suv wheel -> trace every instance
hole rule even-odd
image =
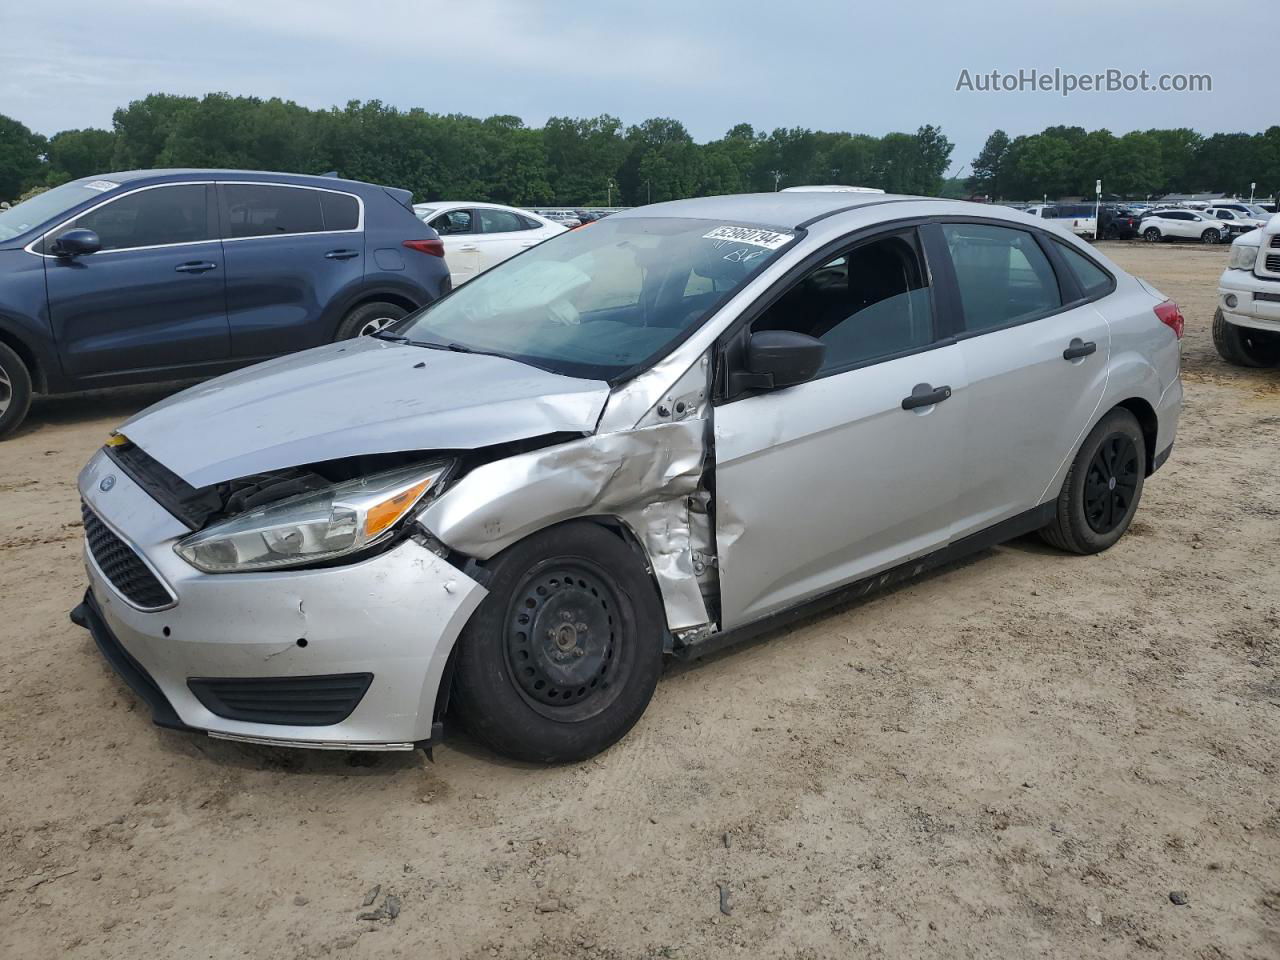
[[[393,322],[405,316],[408,312],[404,308],[390,302],[370,302],[354,308],[340,323],[335,340],[343,340],[376,333]]]
[[[638,721],[652,696],[662,665],[664,621],[661,602],[640,558],[622,539],[596,523],[578,520],[538,533],[508,549],[487,567],[492,574],[488,594],[459,637],[452,703],[470,734],[500,754],[528,762],[559,763],[586,759],[615,743]]]
[[[1069,470],[1058,498],[1055,519],[1040,531],[1042,538],[1054,547],[1079,554],[1097,553],[1112,546],[1126,531],[1136,511],[1142,492],[1146,470],[1145,440],[1137,420],[1129,410],[1118,408],[1108,413],[1087,436]]]
[[[7,345],[0,343],[0,439],[14,431],[24,421],[30,405],[32,393],[30,373],[21,358]]]
[[[1280,363],[1280,334],[1238,326],[1227,321],[1220,307],[1215,313],[1212,330],[1215,347],[1224,361],[1237,366],[1257,368],[1274,366]]]
[[[1152,243],[1159,242],[1162,238],[1161,231],[1155,227],[1149,227],[1144,231],[1143,236],[1146,241]]]
[[[1216,244],[1222,241],[1221,235],[1218,230],[1211,228],[1205,230],[1201,235],[1201,241],[1205,244]]]

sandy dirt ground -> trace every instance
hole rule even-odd
[[[1186,406],[1173,459],[1149,484],[1131,534],[1099,558],[1067,557],[1026,539],[697,664],[670,667],[645,718],[623,742],[595,761],[552,770],[508,764],[455,735],[429,765],[422,756],[298,752],[241,746],[160,730],[67,615],[83,589],[75,474],[111,428],[167,391],[163,388],[39,400],[26,427],[0,451],[0,958],[173,958],[949,957],[1153,957],[1280,958],[1280,373],[1227,368],[1213,351],[1208,328],[1225,249],[1110,244],[1107,252],[1181,302],[1186,312]]]

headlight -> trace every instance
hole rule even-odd
[[[181,540],[174,546],[177,553],[196,568],[209,573],[261,570],[315,563],[358,551],[386,537],[395,525],[415,508],[449,465],[440,462],[396,470],[335,485],[327,489],[303,494],[245,513]]]
[[[1229,265],[1229,269],[1251,270],[1257,258],[1259,246],[1254,244],[1245,244],[1236,242],[1232,245]]]

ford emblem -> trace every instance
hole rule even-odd
[[[108,475],[100,481],[99,489],[104,492],[110,491],[114,487],[116,480],[115,475]]]

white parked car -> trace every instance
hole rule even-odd
[[[1234,202],[1215,205],[1202,211],[1207,215],[1225,223],[1233,236],[1248,232],[1261,227],[1267,223],[1271,215],[1260,208],[1252,209],[1249,205]]]
[[[1221,276],[1218,290],[1219,304],[1213,323],[1213,335],[1216,348],[1225,361],[1239,366],[1266,367],[1280,365],[1280,217],[1273,217],[1265,226],[1242,235],[1233,242],[1228,266]]]
[[[440,235],[445,247],[445,259],[450,271],[452,285],[456,287],[520,252],[565,231],[565,227],[533,212],[491,203],[457,201],[453,202],[439,201],[414,205],[414,212]]]
[[[781,192],[826,192],[849,193],[864,193],[885,194],[884,189],[859,186],[837,185],[799,185],[781,189]]]
[[[1210,244],[1224,242],[1230,238],[1229,228],[1222,222],[1207,214],[1189,209],[1165,209],[1152,210],[1144,216],[1138,230],[1147,242],[1158,242],[1168,239],[1188,239]]]
[[[1093,239],[1097,231],[1097,209],[1094,203],[1060,203],[1058,204],[1039,204],[1026,207],[1023,212],[1035,218],[1052,220],[1078,236]]]

